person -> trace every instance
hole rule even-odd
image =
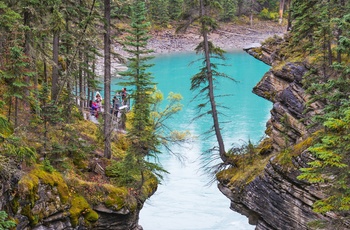
[[[97,92],[95,98],[96,103],[97,103],[99,108],[98,109],[99,112],[101,112],[102,106],[102,98],[99,92]]]
[[[93,111],[93,115],[97,118],[98,118],[98,111],[99,107],[96,101],[93,101],[91,105],[92,111]]]
[[[122,91],[121,95],[122,97],[122,104],[125,105],[127,104],[127,93],[126,88],[123,88]]]
[[[112,102],[112,110],[111,108],[112,112],[111,113],[115,112],[114,113],[114,115],[118,116],[116,115],[118,115],[119,103],[119,99],[115,96],[114,95]]]

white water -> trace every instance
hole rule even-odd
[[[186,159],[182,164],[176,157],[164,152],[160,157],[161,164],[169,173],[153,196],[147,201],[141,211],[139,224],[143,226],[144,230],[251,230],[256,227],[249,225],[246,217],[230,209],[230,200],[219,191],[215,183],[208,187],[211,177],[205,173],[203,166],[208,163],[208,154],[201,154],[207,149],[215,146],[215,138],[203,139],[198,138],[182,147],[174,146],[172,150],[182,154]],[[234,143],[241,144],[249,139],[255,143],[263,136],[267,119],[268,120],[271,103],[251,93],[253,86],[258,82],[269,67],[242,52],[228,54],[229,59],[224,63],[230,65],[219,69],[239,81],[238,83],[227,81],[220,82],[220,92],[226,94],[233,94],[233,96],[219,98],[218,102],[230,108],[222,112],[227,116],[220,117],[222,121],[231,121],[222,125],[225,144],[227,149]],[[180,93],[184,98],[184,109],[169,122],[174,130],[189,130],[192,134],[197,136],[208,130],[212,124],[211,117],[190,122],[197,115],[196,102],[190,102],[194,95],[190,90],[190,78],[198,71],[198,67],[187,65],[199,56],[179,54],[159,56],[152,62],[156,64],[151,70],[157,83],[157,88],[161,90],[166,97],[169,92]]]

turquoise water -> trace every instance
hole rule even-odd
[[[145,230],[247,230],[254,229],[254,226],[249,225],[246,217],[230,210],[230,201],[218,189],[216,184],[207,185],[211,178],[205,171],[205,167],[208,163],[208,159],[216,158],[202,153],[216,144],[214,137],[202,139],[201,134],[209,129],[212,125],[211,117],[192,121],[198,114],[196,106],[199,102],[191,101],[195,93],[190,91],[190,79],[198,70],[198,64],[188,65],[200,57],[193,54],[174,54],[172,55],[160,55],[151,61],[156,65],[150,69],[158,84],[157,88],[162,91],[165,97],[171,92],[180,93],[183,97],[183,110],[172,119],[168,121],[169,126],[176,130],[189,130],[191,134],[199,137],[184,146],[173,146],[172,150],[185,157],[184,162],[180,162],[177,158],[165,152],[160,157],[160,161],[164,168],[170,172],[159,187],[157,191],[146,203],[140,214],[140,223]],[[220,109],[223,114],[219,118],[225,124],[222,124],[224,141],[227,149],[234,143],[241,144],[249,139],[256,143],[264,135],[265,125],[269,117],[269,112],[271,108],[271,103],[253,94],[252,89],[270,67],[243,52],[233,52],[227,54],[226,66],[221,66],[219,70],[234,78],[237,82],[229,80],[220,80],[216,87],[216,95],[231,95],[217,98],[217,103],[229,109]],[[122,87],[113,84],[112,88],[116,90]]]

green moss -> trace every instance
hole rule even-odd
[[[129,195],[127,188],[123,187],[116,187],[112,185],[108,184],[104,184],[103,186],[106,191],[107,195],[107,196],[104,202],[106,206],[110,208],[114,208],[115,210],[119,210],[126,206],[131,210],[137,209],[136,208],[137,202],[132,200],[130,196]]]
[[[85,198],[90,204],[94,204],[103,203],[109,208],[117,211],[123,209],[121,208],[126,208],[130,210],[135,210],[137,207],[137,201],[134,197],[129,194],[129,190],[125,187],[117,187],[114,185],[107,183],[89,182],[85,181],[75,178],[70,178],[69,182],[71,189],[75,194],[79,194]]]
[[[77,226],[79,222],[79,217],[82,216],[83,216],[86,221],[90,222],[94,222],[98,220],[98,214],[93,210],[92,209],[89,204],[84,197],[77,195],[73,197],[73,199],[71,201],[71,207],[69,211],[71,215],[70,214],[71,223],[73,227]]]
[[[292,159],[297,156],[301,154],[301,153],[309,148],[314,142],[317,137],[318,133],[319,132],[316,132],[302,141],[299,142],[293,146],[289,148],[282,150],[277,156],[274,160],[275,163],[278,163],[286,167],[294,168],[292,167],[294,167]]]
[[[24,199],[29,201],[30,203],[22,208],[21,214],[28,218],[32,226],[36,225],[41,218],[39,215],[33,215],[31,209],[36,201],[39,199],[38,193],[38,189],[39,183],[50,185],[52,187],[56,187],[60,196],[62,202],[67,202],[69,195],[68,188],[60,173],[56,172],[49,173],[39,167],[37,167],[22,177],[18,184],[18,189],[20,198],[17,198],[13,200],[12,204],[15,210],[19,208],[18,199]]]
[[[311,146],[314,141],[314,137],[311,136],[302,141],[298,143],[293,146],[293,155],[295,156],[299,155],[309,147]]]
[[[139,198],[144,201],[150,197],[152,195],[153,195],[156,190],[158,186],[158,180],[154,175],[150,175],[146,180],[144,184],[143,185],[140,196]]]
[[[57,172],[49,173],[45,171],[38,168],[37,168],[22,177],[18,184],[19,188],[19,191],[21,195],[28,196],[33,198],[36,195],[39,183],[40,180],[42,184],[47,184],[51,186],[55,186],[57,187],[62,200],[62,201],[66,202],[68,199],[68,188],[63,179],[61,175]],[[36,199],[31,199],[32,203],[34,203]]]
[[[249,183],[255,179],[255,178],[263,173],[265,167],[269,161],[269,160],[271,156],[262,156],[256,155],[250,162],[242,163],[245,161],[242,159],[237,163],[239,163],[239,167],[235,167],[229,168],[218,173],[217,174],[216,176],[218,180],[232,187],[240,187],[245,185]]]
[[[33,215],[33,213],[31,211],[31,205],[29,204],[22,207],[22,209],[21,214],[27,217],[29,221],[31,226],[35,226],[38,222],[39,220],[39,216],[37,215]]]
[[[273,101],[275,96],[276,96],[276,93],[274,92],[264,91],[263,93],[263,97],[267,99],[268,100]]]
[[[291,153],[292,153],[291,149],[287,148],[287,149],[282,150],[277,156],[274,160],[275,163],[278,163],[286,167],[293,167],[292,161],[292,157],[293,157]]]
[[[272,145],[272,141],[271,138],[265,138],[259,145],[256,149],[258,154],[261,155],[265,155],[271,153],[273,149]]]
[[[18,184],[18,190],[21,197],[25,197],[26,201],[27,200],[33,205],[34,203],[37,199],[38,198],[37,191],[39,183],[39,178],[36,176],[29,173],[29,174],[24,175],[21,179]]]
[[[62,176],[59,172],[53,172],[51,173],[47,172],[44,170],[38,168],[31,171],[31,174],[38,177],[42,183],[47,184],[53,187],[57,187],[61,200],[64,203],[68,201],[69,193],[68,187],[64,180]]]

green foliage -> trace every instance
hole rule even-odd
[[[43,169],[47,172],[51,173],[55,170],[53,166],[51,165],[50,160],[46,159],[44,159],[43,163],[42,161],[43,167]]]
[[[0,136],[1,140],[0,140],[1,142],[0,143],[4,141],[7,138],[13,133],[13,129],[11,125],[8,121],[6,117],[0,114]]]
[[[179,18],[181,15],[183,7],[184,1],[185,0],[169,0],[168,9],[170,19],[175,20],[179,19]]]
[[[160,141],[157,136],[156,131],[151,118],[151,108],[154,102],[153,94],[155,90],[155,85],[152,74],[146,71],[153,65],[148,63],[152,57],[143,55],[151,53],[146,47],[149,37],[147,34],[150,23],[146,21],[145,14],[145,3],[142,1],[136,1],[133,9],[131,28],[124,44],[126,45],[126,51],[131,54],[128,65],[129,69],[121,74],[128,77],[129,81],[124,84],[135,88],[131,96],[134,100],[134,104],[132,110],[132,116],[128,116],[131,127],[128,131],[127,137],[130,142],[124,162],[114,164],[112,168],[109,170],[110,174],[120,177],[123,182],[129,184],[137,181],[138,184],[134,185],[139,191],[145,182],[145,175],[147,171],[151,171],[157,174],[163,169],[156,164],[152,164],[146,161],[145,157],[150,158],[156,158],[156,154],[159,152],[158,148]]]
[[[319,25],[320,21],[319,14],[316,14],[320,2],[316,0],[306,1],[298,0],[293,2],[293,8],[291,9],[292,17],[294,18],[293,35],[291,44],[296,46],[300,45],[300,41],[305,39],[305,41],[302,48],[307,51],[311,51],[313,46],[312,39],[314,31],[321,25]]]
[[[220,15],[220,20],[223,21],[232,21],[235,17],[236,13],[236,9],[237,5],[236,0],[221,0],[220,3],[222,7],[220,8],[222,9]]]
[[[7,6],[4,1],[0,1],[0,13],[1,11],[0,18],[0,28],[6,29],[7,31],[11,30],[19,25],[19,20],[21,19],[21,15],[14,10]]]
[[[31,147],[22,144],[21,138],[20,138],[14,135],[12,126],[4,116],[0,115],[0,153],[8,156],[12,156],[16,158],[19,162],[23,162],[23,161],[30,165],[36,161],[37,153],[36,155],[36,150]]]
[[[30,86],[26,80],[26,78],[32,76],[34,73],[28,69],[29,64],[26,56],[25,55],[22,47],[16,44],[18,41],[14,41],[15,44],[12,46],[6,46],[7,51],[3,57],[7,61],[2,65],[0,65],[0,82],[6,87],[6,91],[3,93],[4,99],[9,105],[12,104],[18,108],[17,103],[13,103],[13,99],[27,101],[28,103],[32,103],[32,98],[28,97],[26,93]]]
[[[347,153],[350,149],[350,110],[347,108],[343,109],[339,118],[328,118],[324,125],[326,129],[324,133],[321,137],[321,141],[308,149],[317,158],[309,163],[309,167],[301,169],[302,174],[297,178],[299,179],[306,180],[312,183],[324,183],[328,186],[327,194],[330,194],[326,198],[316,202],[314,206],[315,211],[323,213],[330,211],[350,211],[350,190],[348,184],[350,178],[348,160],[349,162],[349,157]]]
[[[152,0],[154,1],[149,1],[148,6],[148,11],[149,17],[154,23],[159,24],[164,26],[168,24],[169,20],[169,1],[167,0]],[[176,10],[175,12],[173,15],[177,16],[176,15]]]
[[[111,177],[114,184],[121,186],[135,187],[140,178],[139,177],[139,170],[134,166],[137,165],[136,158],[131,154],[127,154],[123,161],[115,161],[111,164],[106,167],[106,176]]]
[[[7,220],[8,216],[6,212],[4,211],[0,211],[0,230],[6,230],[11,229],[16,226],[16,223],[15,222],[11,220]]]
[[[152,121],[153,127],[160,142],[166,149],[170,150],[170,145],[182,143],[187,141],[191,137],[188,131],[183,132],[171,130],[171,128],[167,126],[166,121],[172,118],[177,113],[182,110],[183,105],[179,102],[182,100],[182,96],[176,93],[170,92],[167,98],[167,103],[164,109],[161,105],[163,101],[163,95],[160,91],[156,91],[153,95],[154,100],[154,104],[152,105],[151,114]]]
[[[240,145],[237,144],[228,150],[228,155],[230,159],[230,162],[234,162],[228,167],[224,164],[222,169],[216,173],[216,177],[221,183],[225,183],[228,186],[233,189],[242,187],[254,180],[257,176],[262,175],[266,166],[269,162],[271,158],[271,156],[267,154],[264,154],[260,151],[265,148],[266,142],[267,140],[256,145],[249,140]]]
[[[277,20],[279,18],[279,14],[276,12],[271,12],[266,8],[262,8],[264,9],[260,12],[259,17],[266,20]]]

